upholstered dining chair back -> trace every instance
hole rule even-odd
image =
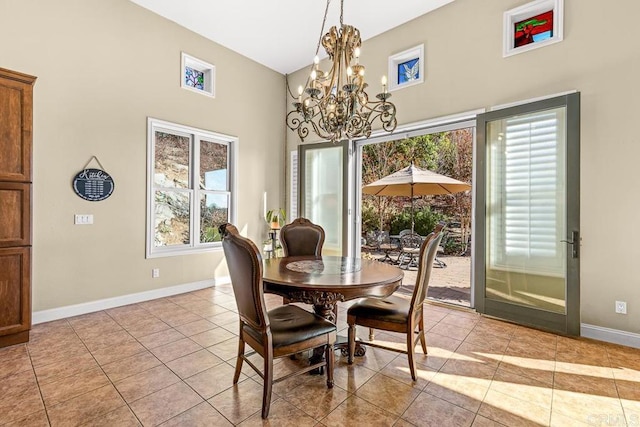
[[[415,312],[422,309],[422,305],[426,297],[430,277],[434,262],[440,242],[443,236],[442,226],[438,225],[434,231],[427,236],[421,246],[418,260],[419,264],[418,273],[411,303],[411,311]]]
[[[241,236],[235,226],[231,224],[220,225],[220,232],[223,237],[222,244],[236,300],[239,316],[242,321],[258,331],[265,331],[268,326],[268,318],[264,300],[263,287],[263,267],[261,257],[257,248],[252,241]]]
[[[324,230],[321,226],[314,224],[306,218],[298,218],[292,222],[282,227],[280,234],[280,238],[285,256],[320,256],[325,238],[325,234]]]

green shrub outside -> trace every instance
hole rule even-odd
[[[415,212],[414,217],[414,232],[422,236],[425,236],[431,232],[440,221],[444,220],[444,215],[433,212],[427,207]],[[391,221],[390,232],[391,235],[397,235],[401,231],[407,229],[411,230],[411,214],[410,210],[406,210],[398,215]]]
[[[379,229],[380,219],[376,212],[372,209],[363,209],[361,216],[362,230],[363,234],[370,231],[374,231]]]
[[[458,240],[453,239],[449,238],[444,241],[443,249],[445,255],[461,255],[465,248],[463,244]]]

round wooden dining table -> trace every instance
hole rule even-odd
[[[278,294],[291,300],[312,304],[317,314],[335,323],[336,321],[334,310],[337,302],[364,297],[385,297],[393,293],[400,286],[404,273],[396,267],[377,261],[357,258],[330,256],[297,256],[295,257],[272,258],[263,260],[263,279],[266,292]]]
[[[297,256],[291,257],[264,259],[263,264],[263,279],[265,292],[277,294],[287,298],[293,302],[303,302],[313,305],[315,313],[335,323],[337,322],[337,313],[336,304],[341,301],[345,301],[363,297],[386,297],[398,289],[403,278],[403,272],[399,268],[378,261],[356,258],[332,256]],[[364,355],[364,348],[358,345],[358,355]],[[337,347],[344,349],[346,345],[338,343]],[[321,351],[317,356],[322,357]]]

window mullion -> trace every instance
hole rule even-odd
[[[196,247],[200,246],[200,192],[199,183],[200,151],[200,139],[198,135],[194,134],[192,137],[192,153],[191,157],[192,165],[191,169],[192,207],[191,211],[192,215],[192,224],[191,229],[193,246]]]

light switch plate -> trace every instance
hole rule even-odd
[[[74,219],[74,224],[79,225],[89,225],[93,224],[93,215],[91,214],[75,214]]]

